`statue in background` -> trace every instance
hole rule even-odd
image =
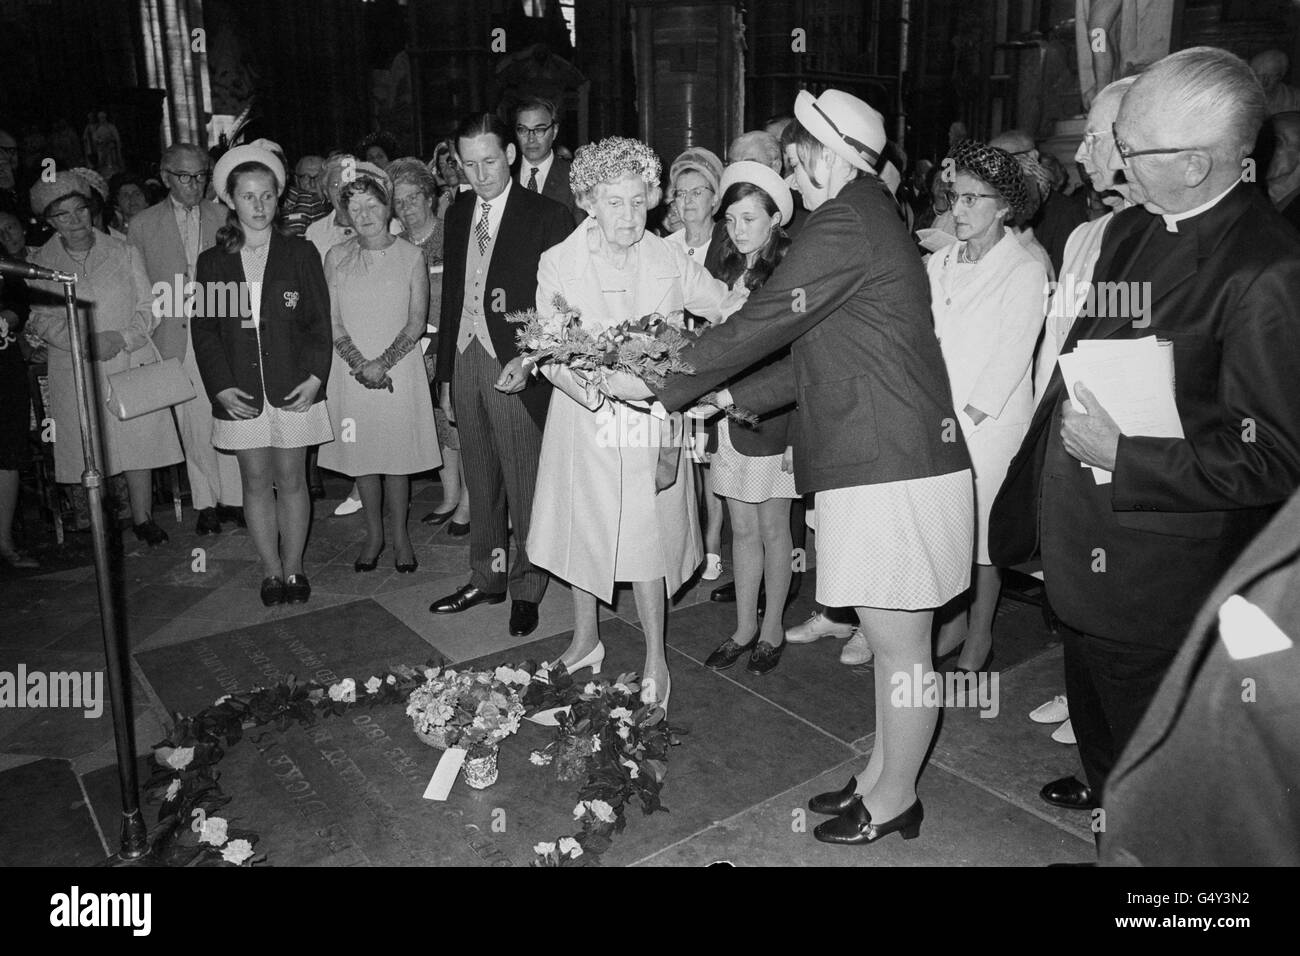
[[[1170,52],[1174,0],[1076,0],[1076,48],[1079,66],[1079,78],[1084,110],[1089,110],[1096,93],[1115,80],[1141,71]]]

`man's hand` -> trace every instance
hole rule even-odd
[[[640,378],[625,372],[617,371],[609,375],[607,381],[607,390],[612,397],[628,401],[635,401],[652,399],[655,395]]]
[[[259,410],[246,403],[253,400],[254,396],[247,392],[236,387],[232,387],[223,390],[216,395],[217,400],[233,418],[238,420],[256,418],[259,414]]]
[[[522,390],[528,383],[529,372],[522,356],[515,356],[503,369],[494,386],[498,391],[508,394],[513,394]]]
[[[780,466],[782,471],[786,473],[793,473],[793,446],[788,446],[783,454]]]
[[[444,382],[439,384],[439,405],[447,418],[450,425],[454,426],[456,422],[451,399],[449,383]]]
[[[743,283],[737,283],[737,285],[728,291],[720,303],[721,316],[719,323],[723,322],[742,307],[749,297],[750,291]]]
[[[1069,399],[1063,401],[1061,435],[1065,450],[1073,457],[1089,465],[1111,471],[1115,469],[1120,429],[1093,394],[1080,381],[1075,388],[1075,393],[1079,401],[1084,404],[1086,410],[1083,414],[1075,411]]]

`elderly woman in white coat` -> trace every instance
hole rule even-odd
[[[598,600],[612,601],[615,581],[631,581],[646,645],[642,700],[667,707],[670,687],[663,644],[667,595],[676,592],[700,565],[703,555],[692,470],[680,447],[662,448],[665,421],[650,414],[647,407],[610,400],[568,369],[544,364],[540,370],[556,385],[548,411],[527,548],[532,561],[572,585],[576,628],[569,648],[558,659],[571,673],[587,666],[598,673],[605,654],[597,629]],[[553,314],[556,294],[581,313],[584,327],[593,331],[622,321],[687,309],[714,322],[743,298],[712,277],[679,247],[645,231],[646,214],[660,199],[660,162],[650,148],[636,140],[614,137],[579,149],[572,164],[571,184],[579,205],[590,215],[566,240],[541,255],[536,308],[544,317]],[[510,391],[523,380],[518,359],[503,371],[499,387]],[[655,478],[662,450],[666,462],[676,461],[671,484],[659,489]]]
[[[78,275],[77,298],[85,317],[99,401],[92,405],[100,414],[105,476],[126,474],[135,536],[151,546],[168,541],[167,535],[151,517],[151,470],[184,461],[172,415],[166,408],[122,422],[103,409],[102,401],[109,393],[109,375],[161,360],[149,334],[157,327],[151,290],[140,253],[122,239],[99,232],[91,224],[91,186],[79,172],[63,171],[51,182],[40,181],[31,189],[31,207],[55,229],[55,235],[31,257],[32,264]],[[52,296],[33,308],[27,330],[49,345],[50,413],[56,427],[54,449],[56,480],[61,483],[79,483],[85,467],[73,381],[73,359],[61,287],[51,283],[32,283]]]
[[[1033,360],[1035,343],[1043,326],[1048,290],[1046,269],[1009,228],[1031,208],[1030,186],[1015,158],[1005,151],[967,140],[952,150],[955,182],[949,196],[958,242],[932,255],[927,263],[935,325],[950,380],[954,406],[974,465],[976,492],[976,552],[972,591],[945,607],[936,650],[940,657],[962,646],[957,671],[978,671],[986,668],[992,655],[992,624],[1001,585],[999,569],[991,564],[988,553],[988,519],[992,503],[1027,430],[1033,411]]]

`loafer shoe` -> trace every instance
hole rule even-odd
[[[278,576],[265,577],[262,582],[260,590],[260,597],[264,606],[269,607],[280,604],[285,603],[285,582]]]
[[[310,597],[311,588],[309,581],[305,574],[294,574],[288,576],[284,583],[284,603],[291,604],[306,603]]]
[[[828,815],[837,815],[845,811],[857,797],[857,788],[856,776],[852,776],[841,790],[819,794],[810,799],[808,806],[812,812]]]
[[[470,532],[470,523],[461,523],[453,520],[447,523],[446,532],[450,537],[462,537],[467,536]]]
[[[832,637],[842,640],[852,638],[856,629],[853,625],[833,622],[820,611],[813,613],[805,622],[785,630],[785,641],[794,644],[805,644],[814,642],[823,637]]]
[[[896,831],[906,840],[918,837],[924,814],[919,798],[907,809],[889,821],[875,824],[860,797],[855,797],[854,801],[844,812],[832,819],[819,824],[814,831],[815,838],[822,842],[846,845],[862,845],[874,842]]]
[[[1051,782],[1040,789],[1040,797],[1049,804],[1067,809],[1085,811],[1091,810],[1094,806],[1093,795],[1090,787],[1073,776],[1069,776]]]
[[[1030,720],[1039,723],[1059,723],[1069,718],[1067,697],[1063,695],[1058,696],[1034,709],[1029,715]]]
[[[710,593],[710,601],[718,603],[734,603],[736,600],[736,591],[735,582],[733,581],[713,589]]]
[[[839,660],[842,664],[853,666],[864,664],[872,660],[873,654],[866,637],[860,630],[855,628],[853,634],[842,649]]]

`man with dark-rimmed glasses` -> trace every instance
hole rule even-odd
[[[554,148],[559,129],[559,117],[556,105],[552,101],[537,97],[529,97],[520,102],[515,110],[514,132],[521,156],[514,176],[519,185],[559,202],[567,208],[576,223],[586,218],[586,213],[577,206],[569,183],[570,161],[558,155]]]

